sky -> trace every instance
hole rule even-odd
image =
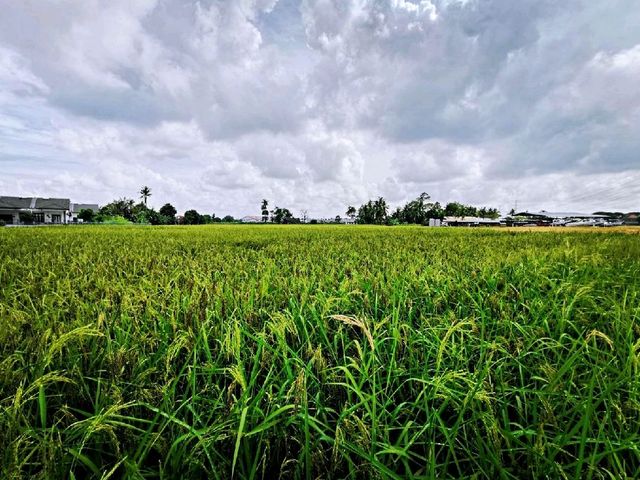
[[[346,208],[383,195],[393,208],[425,192],[442,203],[457,201],[508,210],[640,210],[640,7],[637,0],[113,0],[0,0],[0,191],[1,195],[65,197],[73,201],[104,204],[118,197],[138,198],[141,186],[151,187],[150,205],[158,208],[169,201],[181,212],[195,207],[201,214],[259,215],[262,198],[297,214],[306,209],[311,217],[343,216]]]

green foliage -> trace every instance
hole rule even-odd
[[[414,200],[409,202],[403,207],[396,210],[392,216],[395,221],[394,224],[401,223],[424,225],[428,223],[429,219],[434,218],[442,219],[444,216],[444,210],[438,202],[429,202],[430,196],[426,193],[422,193],[419,197]]]
[[[226,215],[226,216],[222,218],[222,222],[228,223],[232,223],[236,221],[234,217],[230,215]]]
[[[124,218],[131,222],[135,221],[134,210],[135,204],[134,200],[126,198],[120,198],[104,206],[100,209],[97,221],[100,221],[105,218],[119,216]]]
[[[131,224],[132,222],[126,218],[122,216],[116,215],[112,216],[100,216],[99,219],[100,223],[118,225],[122,225]]]
[[[355,207],[353,206],[348,206],[346,213],[347,217],[352,218],[352,219],[356,217],[357,213],[357,211]]]
[[[174,224],[177,212],[174,206],[169,203],[167,203],[160,208],[159,212],[164,218],[163,224]]]
[[[637,233],[553,231],[532,233],[481,229],[447,229],[316,226],[257,226],[148,227],[92,228],[0,229],[0,478],[187,478],[382,478],[635,478],[640,468],[640,246]]]
[[[152,196],[151,189],[147,186],[143,186],[145,187],[142,187],[139,193],[140,193],[140,198],[142,199],[145,206],[147,205],[147,201],[150,196]]]
[[[276,206],[272,212],[272,222],[280,224],[285,224],[300,223],[299,219],[295,218],[289,209],[285,208],[278,207]]]
[[[466,205],[456,202],[451,202],[446,205],[445,210],[445,216],[454,216],[458,217],[467,216],[479,217],[495,219],[499,218],[500,212],[495,208],[482,207],[478,208],[470,205]]]
[[[78,218],[87,223],[93,222],[95,217],[95,212],[91,209],[83,209],[78,213]]]
[[[197,211],[192,209],[185,212],[183,223],[186,225],[196,225],[204,223],[203,218]]]
[[[379,225],[386,224],[388,220],[388,206],[385,199],[380,196],[377,200],[373,201],[370,200],[359,208],[357,216],[357,223],[362,224],[377,224]]]

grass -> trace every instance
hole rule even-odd
[[[0,478],[251,478],[638,478],[640,469],[640,245],[638,236],[611,231],[594,234],[573,231],[527,232],[489,230],[321,226],[87,227],[1,230],[0,240]]]

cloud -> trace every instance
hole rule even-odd
[[[603,203],[621,209],[638,209],[636,180],[640,171],[640,95],[635,85],[640,75],[640,14],[633,0],[613,0],[606,2],[526,0],[247,0],[228,2],[212,0],[63,0],[37,3],[7,0],[0,21],[0,188],[4,194],[66,195],[84,201],[105,201],[124,195],[134,196],[142,183],[153,187],[152,203],[171,201],[181,209],[193,208],[239,215],[257,213],[261,200],[327,217],[380,194],[399,204],[426,190],[441,201],[457,200],[510,207],[517,200],[532,207],[562,208],[567,204],[592,209]]]

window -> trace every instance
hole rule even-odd
[[[51,219],[52,217],[52,223],[61,223],[61,215],[57,214],[52,214]]]
[[[44,223],[44,213],[33,213],[33,222],[36,223]]]

